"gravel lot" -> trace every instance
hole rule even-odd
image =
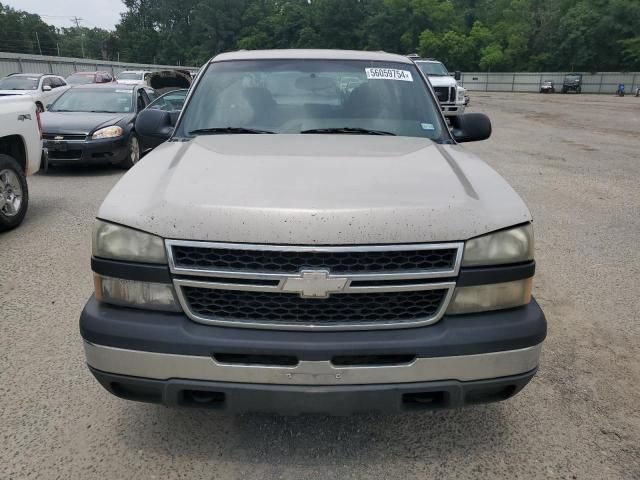
[[[483,478],[640,479],[640,253],[640,99],[580,95],[491,94],[471,92],[472,110],[490,114],[495,134],[489,141],[468,145],[505,176],[527,201],[535,218],[538,268],[535,293],[547,315],[550,329],[538,375],[523,393],[506,403],[449,411],[393,416],[358,416],[340,419],[315,416],[283,418],[254,415],[238,417],[125,402],[106,394],[86,369],[77,324],[80,310],[93,289],[89,264],[91,222],[101,201],[123,172],[112,169],[60,169],[30,178],[31,208],[22,227],[0,237],[0,479],[242,478],[246,479],[305,478]]]

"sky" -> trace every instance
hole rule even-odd
[[[111,30],[120,19],[120,13],[126,9],[120,0],[29,0],[6,0],[1,2],[16,9],[40,15],[44,22],[60,27],[67,27],[74,26],[70,19],[75,16],[82,18],[80,25],[89,28],[98,27]]]

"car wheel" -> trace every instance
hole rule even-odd
[[[140,143],[138,137],[133,133],[132,133],[128,142],[127,155],[125,159],[121,164],[122,167],[128,169],[132,167],[139,161],[140,157]]]
[[[15,159],[7,155],[0,154],[0,232],[9,230],[18,226],[24,220],[28,206],[28,191],[26,177],[25,173]]]

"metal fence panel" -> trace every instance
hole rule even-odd
[[[561,90],[565,72],[518,72],[514,73],[502,72],[491,73],[483,72],[468,72],[462,74],[461,84],[470,91],[520,92],[538,92],[542,82],[549,79],[555,83],[556,91]],[[598,72],[594,73],[583,73],[582,93],[591,93],[614,94],[619,84],[624,84],[627,92],[631,92],[640,86],[640,72]]]
[[[159,70],[180,68],[192,71],[197,71],[198,67],[138,64],[74,58],[7,53],[0,52],[0,78],[13,73],[52,73],[65,77],[77,71],[90,71],[101,70],[108,71],[115,75],[121,71],[130,69],[155,71]],[[469,91],[526,92],[538,92],[541,83],[546,80],[550,80],[555,83],[557,92],[561,90],[563,80],[566,73],[562,72],[468,72],[462,74],[461,82]],[[620,83],[624,84],[628,93],[640,87],[640,72],[598,72],[596,73],[583,73],[582,92],[587,93],[600,93],[613,94]]]
[[[115,75],[124,70],[147,70],[154,71],[179,68],[191,71],[197,71],[199,67],[187,66],[155,65],[117,62],[66,57],[31,55],[0,52],[0,78],[13,73],[51,73],[65,77],[77,71],[107,71]]]

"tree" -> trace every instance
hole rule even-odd
[[[237,49],[294,48],[334,48],[380,50],[404,54],[416,52],[443,60],[451,70],[578,70],[583,71],[640,69],[640,0],[181,0],[123,0],[125,11],[114,32],[93,28],[55,28],[47,24],[38,16],[0,5],[0,48],[9,51],[32,53],[57,54],[58,45],[62,55],[81,56],[83,44],[86,57],[146,63],[200,65],[219,52]]]

